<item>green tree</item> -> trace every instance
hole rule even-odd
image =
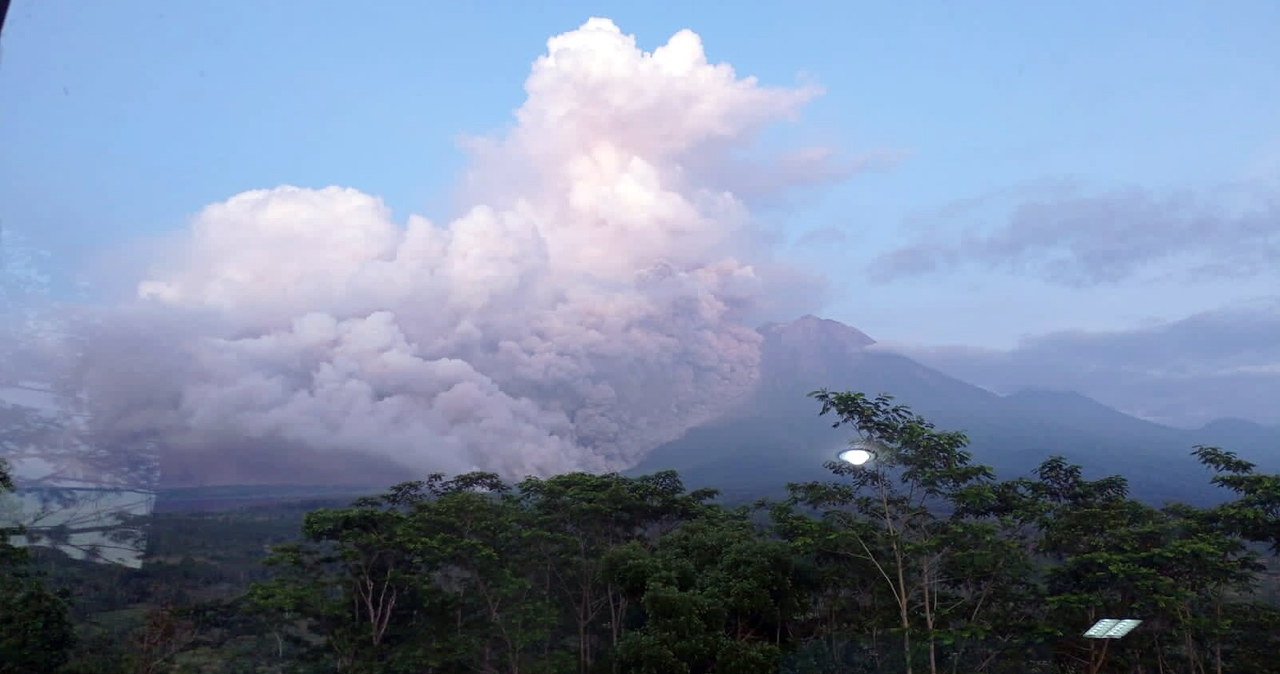
[[[278,629],[314,661],[324,661],[324,654],[305,644],[324,643],[338,671],[360,672],[435,671],[534,672],[535,646],[546,644],[555,614],[536,578],[537,557],[527,554],[528,523],[508,486],[489,473],[470,473],[448,480],[436,474],[424,482],[404,483],[382,496],[357,500],[350,508],[317,510],[304,518],[304,543],[278,547],[269,561],[283,573],[253,590],[255,606],[274,618]]]
[[[1159,509],[1128,498],[1127,483],[1120,475],[1087,481],[1080,466],[1070,464],[1060,457],[1051,457],[1035,470],[1035,478],[1002,482],[999,502],[990,509],[1033,527],[1032,548],[1042,568],[1038,574],[1044,586],[1040,619],[1054,661],[1094,674],[1112,667],[1125,671],[1138,667],[1225,671],[1224,645],[1229,633],[1225,609],[1232,596],[1250,592],[1256,582],[1257,561],[1237,537],[1215,525],[1211,513],[1178,503]],[[1145,621],[1141,630],[1119,642],[1081,638],[1081,632],[1097,619],[1134,616]]]
[[[0,674],[29,674],[33,672],[53,672],[67,660],[74,643],[74,632],[65,598],[47,589],[31,568],[27,551],[10,544],[8,538],[19,530],[0,528],[0,604],[3,608],[0,612]],[[6,464],[0,459],[0,497],[14,487]]]
[[[1255,465],[1238,457],[1235,453],[1211,446],[1197,445],[1192,454],[1204,465],[1215,472],[1210,482],[1234,493],[1236,498],[1202,512],[1197,520],[1200,525],[1216,534],[1267,546],[1273,556],[1280,554],[1280,475],[1257,473]],[[1218,670],[1244,672],[1280,671],[1273,654],[1280,651],[1280,606],[1262,601],[1248,588],[1242,591],[1239,583],[1225,584],[1228,591],[1219,590],[1214,596],[1209,614],[1212,618],[1214,640],[1213,649]],[[1236,553],[1246,564],[1254,559],[1246,553]],[[1254,564],[1253,570],[1260,570],[1264,565]]]
[[[640,674],[700,674],[712,672],[733,672],[737,674],[772,674],[778,671],[783,653],[791,648],[796,638],[792,628],[798,616],[807,609],[809,589],[797,569],[792,551],[786,543],[769,537],[741,511],[710,510],[662,538],[654,550],[634,541],[614,551],[609,561],[612,574],[640,610],[637,627],[627,632],[619,642],[617,659],[622,671]]]
[[[608,671],[621,665],[610,654],[623,642],[628,625],[639,624],[637,599],[606,572],[612,553],[632,543],[642,552],[653,552],[672,531],[707,512],[711,490],[687,493],[674,472],[636,478],[578,473],[523,481],[515,490],[489,474],[477,473],[446,480],[441,476],[397,486],[383,496],[358,500],[347,508],[317,510],[305,517],[303,543],[278,547],[270,560],[282,573],[254,589],[255,605],[273,619],[277,632],[316,664],[330,661],[341,671],[526,672]]]
[[[957,564],[954,554],[978,544],[990,533],[965,521],[966,514],[956,506],[961,498],[973,498],[974,489],[987,489],[994,478],[989,467],[972,464],[964,433],[938,431],[931,423],[884,395],[871,399],[861,393],[820,391],[810,394],[821,403],[821,414],[835,414],[834,427],[852,426],[863,445],[873,448],[874,459],[862,466],[830,461],[827,468],[844,479],[840,482],[790,485],[791,503],[815,509],[841,533],[827,536],[827,541],[844,542],[844,554],[871,566],[880,592],[885,592],[896,615],[896,627],[901,645],[902,667],[910,674],[917,663],[916,636],[924,641],[923,659],[931,673],[941,667],[939,648],[947,623],[955,613],[982,608],[976,596],[965,598],[948,589],[947,566]]]
[[[663,535],[707,510],[706,501],[715,494],[710,489],[687,493],[677,475],[669,471],[633,479],[615,474],[597,475],[574,473],[544,479],[530,478],[519,484],[520,501],[531,521],[526,539],[531,550],[535,550],[543,562],[550,597],[568,609],[568,622],[572,624],[579,673],[592,671],[603,652],[615,648],[622,637],[631,598],[604,573],[609,552],[632,541],[651,551]]]
[[[1235,453],[1211,446],[1197,445],[1192,453],[1204,465],[1217,473],[1210,479],[1213,484],[1229,490],[1236,495],[1236,499],[1215,508],[1211,514],[1212,518],[1227,530],[1248,540],[1268,544],[1273,554],[1280,554],[1280,475],[1270,475],[1255,473],[1255,464],[1239,458]]]

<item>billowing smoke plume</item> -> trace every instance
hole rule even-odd
[[[282,187],[241,193],[198,213],[183,244],[139,286],[139,302],[102,318],[82,374],[115,434],[162,431],[171,450],[251,468],[256,454],[288,451],[300,469],[352,452],[404,468],[406,474],[479,468],[512,475],[626,468],[651,448],[714,416],[753,387],[757,375],[759,336],[749,326],[761,304],[768,261],[760,258],[742,196],[716,188],[714,156],[727,158],[763,125],[791,115],[816,92],[808,89],[769,89],[706,60],[699,37],[685,30],[649,54],[607,20],[592,19],[577,30],[553,38],[526,82],[528,97],[505,136],[475,141],[465,192],[475,205],[447,225],[415,216],[396,224],[378,198],[352,189]]]

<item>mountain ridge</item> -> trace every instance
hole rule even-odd
[[[807,394],[818,389],[859,391],[871,396],[887,393],[942,429],[966,432],[975,461],[994,466],[1001,478],[1026,474],[1050,455],[1062,455],[1094,477],[1117,473],[1129,479],[1134,495],[1149,500],[1211,500],[1219,496],[1209,482],[1210,474],[1189,455],[1194,444],[1216,444],[1235,451],[1269,471],[1278,468],[1275,451],[1280,448],[1280,429],[1225,423],[1190,432],[1134,417],[1072,390],[1026,389],[1003,396],[935,370],[895,352],[868,348],[877,342],[862,331],[835,321],[809,315],[788,323],[762,325],[761,384],[731,412],[651,451],[629,474],[674,468],[692,485],[719,487],[730,493],[780,489],[788,481],[824,479],[830,475],[823,466],[853,433],[847,429],[834,429]]]

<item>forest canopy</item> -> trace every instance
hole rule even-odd
[[[687,490],[674,471],[638,477],[573,473],[509,483],[492,474],[432,475],[347,504],[300,512],[300,535],[281,543],[279,517],[263,511],[156,517],[148,563],[142,570],[115,570],[36,554],[50,563],[38,565],[22,550],[0,543],[5,613],[0,628],[1,671],[128,672],[590,673],[1117,672],[1269,672],[1280,643],[1280,608],[1269,563],[1280,546],[1280,476],[1261,474],[1231,451],[1199,445],[1192,452],[1231,499],[1213,507],[1153,506],[1130,498],[1123,476],[1086,479],[1083,468],[1049,456],[1031,476],[1002,481],[969,454],[965,434],[940,430],[889,397],[820,390],[812,395],[820,411],[872,457],[862,466],[832,460],[830,480],[787,485],[787,498],[744,504],[720,503],[714,490]],[[1101,618],[1140,618],[1140,626],[1122,639],[1086,639],[1084,630]]]

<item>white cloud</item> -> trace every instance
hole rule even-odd
[[[379,199],[352,189],[282,187],[239,194],[198,213],[183,244],[138,287],[146,311],[117,314],[112,338],[90,347],[90,379],[99,391],[113,390],[109,415],[130,428],[164,427],[190,447],[214,448],[212,438],[306,446],[318,451],[356,450],[396,460],[414,473],[482,468],[513,475],[626,468],[652,447],[715,415],[754,386],[760,337],[749,327],[771,303],[762,286],[777,264],[755,252],[751,219],[741,194],[714,187],[720,166],[705,159],[726,147],[749,146],[760,126],[794,116],[816,90],[767,88],[723,65],[707,63],[699,36],[684,30],[650,54],[606,19],[592,19],[577,30],[552,38],[531,71],[516,125],[502,137],[474,140],[466,190],[474,206],[458,219],[441,225],[416,216],[397,224]],[[122,386],[117,354],[130,349],[129,330],[151,333],[138,367],[152,373],[148,387]],[[778,296],[785,296],[796,274],[779,274]]]
[[[960,378],[1005,394],[1025,388],[1051,388],[1077,391],[1123,411],[1158,422],[1179,426],[1193,426],[1222,417],[1245,418],[1268,424],[1280,423],[1280,411],[1273,402],[1280,397],[1280,298],[1272,297],[1227,306],[1173,321],[1133,329],[1104,332],[1064,331],[1026,337],[1012,350],[993,350],[959,347],[901,348],[895,349]]]
[[[956,228],[953,222],[943,222],[921,233],[917,240],[879,255],[867,268],[872,281],[881,282],[974,266],[1042,278],[1047,282],[1075,288],[1140,280],[1163,282],[1173,279],[1243,278],[1274,274],[1280,262],[1280,201],[1273,187],[1252,183],[1198,193],[1151,194],[1138,188],[1090,195],[1061,187],[1012,205],[1006,218],[994,226]],[[992,194],[937,214],[952,221],[974,206],[1018,195],[1016,190],[1009,194]]]

